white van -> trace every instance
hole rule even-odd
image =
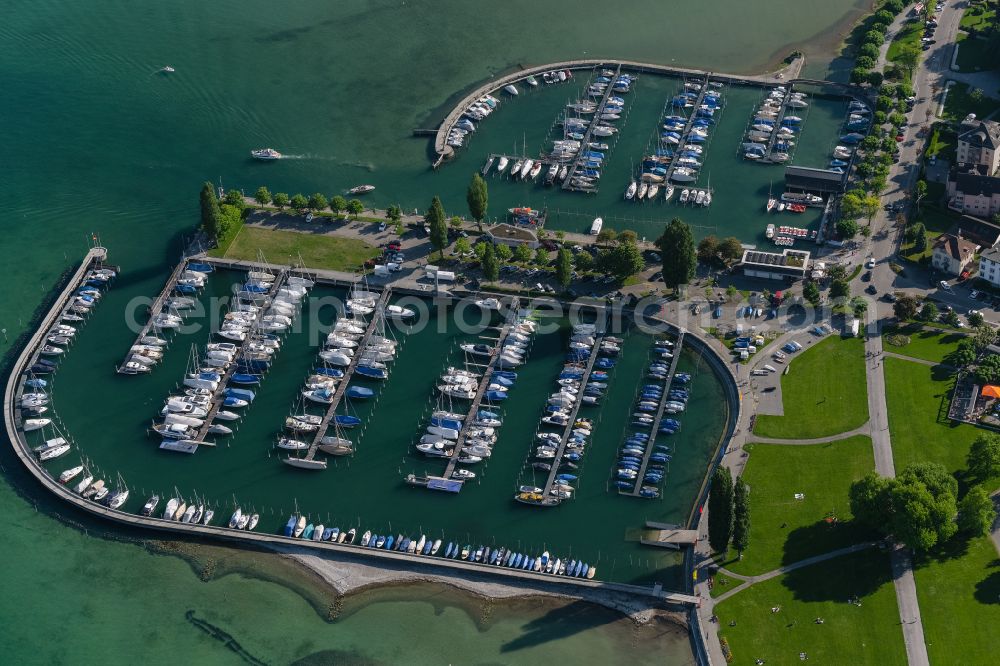
[[[777,372],[776,368],[766,363],[763,367],[764,370],[771,372]]]

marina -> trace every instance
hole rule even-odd
[[[412,382],[408,386],[397,382],[385,384],[383,399],[378,403],[366,402],[358,416],[369,421],[371,441],[379,442],[379,447],[366,447],[364,456],[349,456],[348,468],[353,472],[341,477],[338,486],[344,486],[337,493],[340,502],[349,501],[353,487],[361,488],[357,482],[367,485],[374,483],[397,498],[389,514],[383,512],[390,507],[387,504],[380,517],[378,508],[373,515],[367,517],[350,516],[354,509],[342,507],[336,512],[341,518],[309,511],[303,506],[302,510],[296,507],[320,502],[330,491],[317,487],[312,491],[308,479],[321,477],[303,477],[291,469],[287,480],[278,481],[294,484],[280,495],[298,505],[291,510],[281,507],[282,501],[273,494],[269,498],[266,486],[255,487],[252,491],[239,491],[245,497],[237,498],[218,470],[251,465],[257,467],[266,463],[266,458],[261,461],[260,454],[252,454],[256,444],[249,443],[268,439],[266,426],[260,431],[260,424],[273,423],[274,409],[287,410],[281,405],[294,385],[294,367],[300,363],[311,363],[315,350],[305,344],[308,336],[290,332],[282,344],[283,363],[280,371],[268,372],[268,382],[260,383],[253,411],[247,413],[243,429],[226,438],[226,456],[207,457],[204,469],[197,469],[184,462],[191,459],[186,456],[178,457],[169,452],[148,449],[156,460],[155,467],[142,467],[133,465],[129,470],[115,470],[104,472],[105,484],[115,487],[114,479],[118,475],[121,479],[121,490],[127,487],[132,491],[115,516],[121,512],[130,520],[151,520],[159,524],[166,522],[176,526],[169,529],[194,529],[193,521],[184,521],[197,515],[202,517],[197,529],[205,529],[204,520],[214,515],[215,523],[233,523],[233,531],[240,535],[261,535],[266,532],[281,534],[279,525],[285,523],[290,514],[304,518],[303,532],[312,523],[315,529],[321,524],[324,526],[318,543],[326,543],[321,538],[326,531],[339,523],[340,533],[347,534],[352,528],[357,539],[363,537],[363,531],[385,537],[381,547],[369,548],[367,550],[386,551],[391,531],[394,543],[398,544],[397,536],[408,531],[426,534],[425,543],[440,541],[438,555],[428,552],[432,560],[440,560],[450,549],[452,558],[462,561],[459,552],[456,557],[459,542],[463,545],[482,544],[484,554],[489,549],[491,559],[498,548],[504,547],[496,561],[487,567],[513,571],[517,555],[520,555],[522,568],[531,553],[531,567],[547,551],[553,554],[551,562],[567,572],[562,577],[555,572],[546,575],[570,580],[587,581],[587,573],[594,571],[603,581],[620,581],[634,586],[638,582],[661,580],[669,587],[680,584],[670,582],[676,574],[670,574],[664,580],[662,567],[676,568],[680,562],[668,565],[666,560],[657,565],[652,563],[668,555],[657,556],[651,551],[643,553],[641,560],[643,569],[635,570],[636,554],[632,554],[632,565],[629,566],[629,554],[634,548],[642,548],[638,542],[620,542],[618,539],[602,540],[587,547],[582,542],[574,543],[569,531],[560,536],[547,519],[539,521],[529,518],[543,513],[524,513],[515,507],[523,506],[508,499],[506,505],[502,499],[506,493],[498,492],[519,464],[515,443],[538,429],[520,414],[525,406],[538,405],[539,400],[544,401],[544,383],[540,383],[537,378],[559,373],[559,368],[565,365],[565,351],[562,349],[561,334],[540,334],[531,354],[517,370],[518,383],[523,386],[512,399],[504,401],[503,413],[498,415],[505,425],[498,435],[508,443],[497,448],[498,454],[491,458],[491,474],[482,474],[482,468],[472,481],[478,487],[468,510],[479,513],[484,506],[494,505],[505,513],[509,512],[514,531],[487,529],[489,533],[476,536],[481,527],[474,530],[457,527],[453,520],[450,531],[446,524],[440,527],[409,530],[395,526],[400,522],[402,527],[408,523],[414,526],[426,522],[429,509],[441,501],[433,501],[430,505],[410,494],[412,486],[396,481],[398,490],[392,490],[392,482],[385,474],[397,466],[391,462],[393,437],[398,437],[392,421],[372,419],[374,411],[366,413],[365,410],[405,410],[404,404],[412,402]],[[426,375],[427,370],[432,371],[437,352],[427,353],[431,349],[439,349],[443,345],[455,344],[449,341],[463,339],[447,337],[437,343],[433,330],[414,330],[409,335],[411,342],[407,350],[422,349],[424,353],[404,353],[397,359],[394,374],[401,377]],[[574,494],[576,500],[558,512],[567,516],[567,526],[587,515],[592,518],[595,510],[612,512],[610,501],[599,498],[606,495],[602,481],[597,495],[598,486],[581,482]],[[710,411],[704,411],[707,427],[698,437],[699,444],[690,444],[689,453],[696,456],[710,456],[718,445],[721,423],[717,423]],[[230,293],[231,275],[245,281],[246,272],[233,274],[224,263],[214,262],[217,271],[206,284],[206,295]],[[76,464],[97,470],[101,460],[106,466],[111,459],[95,447],[90,437],[82,440],[74,430],[74,439],[81,442],[80,454],[87,458]],[[173,498],[174,506],[180,508],[188,497],[187,510],[180,516],[175,508],[173,516],[175,520],[165,521],[158,511],[151,516],[135,515],[144,513],[143,504],[155,506],[155,499],[161,508],[168,499]],[[714,372],[698,374],[695,381],[702,386],[698,396],[704,394],[710,400],[718,389],[708,388],[718,381],[713,378]],[[74,414],[74,400],[65,400],[66,408],[60,410],[60,418],[72,429],[72,423],[79,420]],[[662,515],[664,518],[686,519],[691,507],[686,501]],[[168,372],[170,368],[188,365],[183,354],[168,353],[163,360]],[[451,505],[447,498],[449,493],[429,493],[426,496],[430,500],[436,496],[450,505],[449,512],[461,515],[467,510],[459,505]],[[566,480],[547,473],[544,485],[550,490],[565,486]],[[183,478],[200,477],[201,481],[185,481],[186,488],[194,484],[195,490],[180,493],[174,485]],[[92,500],[71,494],[75,501],[85,504],[88,510],[105,509],[103,505],[94,505]],[[594,353],[583,367],[585,369],[603,357],[607,363],[612,357]],[[145,378],[125,378],[119,381],[132,385],[133,382],[154,382],[153,375]],[[315,297],[324,298],[323,290],[330,288],[322,285],[322,278],[318,276]],[[52,471],[52,479],[75,465],[71,459],[67,467]],[[705,471],[697,472],[705,458],[689,470],[700,479]],[[510,319],[510,309],[508,308],[504,326],[520,319]],[[14,429],[27,437],[35,439],[35,433]],[[226,527],[207,526],[207,530],[228,530]],[[469,566],[484,566],[474,561],[464,560]],[[153,482],[154,493],[149,490],[151,479],[161,479]],[[560,428],[560,438],[567,431],[566,425]],[[240,266],[241,271],[254,270],[254,267]],[[603,349],[603,343],[594,340],[597,349]],[[165,372],[162,380],[156,380],[159,384],[169,380]],[[580,419],[575,415],[568,423],[572,425]],[[514,312],[525,312],[524,307],[516,306]],[[372,505],[364,513],[372,514]],[[245,511],[237,517],[236,509]],[[392,303],[387,296],[386,307]],[[17,422],[20,425],[24,423],[19,416]],[[113,321],[113,316],[109,315],[108,323]],[[224,519],[231,514],[237,518]],[[593,480],[595,484],[600,481],[596,476]],[[599,447],[591,455],[598,455]],[[251,525],[258,528],[251,533]],[[416,511],[407,511],[407,505]],[[556,330],[563,331],[565,324]],[[358,495],[358,500],[368,495]],[[607,504],[606,509],[597,505]],[[356,549],[360,544],[351,544]],[[432,540],[429,535],[436,532]],[[472,550],[478,552],[478,545]],[[90,338],[96,343],[97,337]],[[302,481],[292,481],[293,477]],[[287,275],[293,275],[285,269]]]
[[[184,260],[178,263],[168,278],[164,288],[148,309],[148,317],[147,321],[138,334],[123,362],[116,368],[119,374],[128,375],[141,374],[150,370],[150,366],[134,358],[143,354],[135,350],[145,345],[153,339],[160,340],[161,327],[156,325],[161,322],[163,315],[176,315],[176,310],[171,310],[167,305],[181,275],[186,271],[188,261]]]

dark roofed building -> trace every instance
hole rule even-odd
[[[983,248],[992,248],[1000,244],[1000,226],[972,216],[964,215],[955,221],[948,233],[970,240]]]
[[[959,165],[950,171],[947,189],[949,207],[965,214],[987,219],[996,214],[1000,213],[1000,177],[988,175],[984,166],[975,166]]]
[[[958,137],[957,156],[957,162],[962,164],[975,165],[984,168],[986,174],[994,174],[1000,167],[1000,123],[989,121],[971,121],[962,124],[964,130]]]
[[[754,249],[746,250],[743,255],[740,266],[746,276],[770,279],[800,279],[807,275],[809,268],[810,252],[785,248],[782,253],[768,252]]]
[[[785,171],[785,184],[787,189],[794,191],[802,191],[823,194],[839,193],[845,191],[846,175],[830,170],[796,166],[788,166]]]

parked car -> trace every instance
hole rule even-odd
[[[865,266],[865,267],[869,269],[873,269],[875,266],[875,261],[874,257],[869,256],[867,260]]]
[[[938,285],[942,290],[950,292],[953,290],[946,280],[942,280],[940,281],[939,281]]]
[[[869,294],[874,295],[878,293],[877,289],[874,284],[869,284],[865,291]]]
[[[380,232],[384,232],[385,231],[387,226],[385,222],[381,222],[378,227],[378,231]]]
[[[981,293],[977,290],[973,289],[970,293],[970,297],[973,299],[978,300]]]

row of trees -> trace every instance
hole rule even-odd
[[[281,192],[273,194],[264,186],[260,186],[255,193],[254,200],[261,206],[273,205],[280,210],[289,207],[297,211],[310,210],[314,212],[321,212],[329,208],[336,216],[345,211],[357,218],[365,209],[364,204],[358,199],[347,199],[339,194],[328,198],[321,193],[315,193],[308,197],[300,193],[290,196],[286,193]]]
[[[876,70],[881,47],[885,42],[887,30],[896,16],[904,10],[906,3],[902,0],[889,0],[869,19],[870,24],[860,43],[854,69],[850,72],[851,83],[860,84],[867,83],[877,87],[884,80],[881,72]],[[897,55],[896,61],[901,67],[908,68],[911,73],[919,60],[920,50],[915,48],[912,53],[908,48],[905,54],[901,50]]]
[[[997,514],[984,484],[1000,474],[1000,435],[984,432],[974,440],[967,455],[965,476],[970,484],[964,495],[960,497],[959,484],[942,464],[926,462],[908,465],[896,478],[881,477],[873,471],[852,485],[849,493],[852,513],[863,524],[887,536],[891,536],[917,551],[926,551],[943,544],[960,532],[971,537],[988,534]]]
[[[713,474],[708,504],[708,533],[710,546],[714,552],[726,554],[730,545],[738,551],[740,558],[749,544],[750,523],[749,488],[741,476],[734,483],[729,469],[719,465]]]

